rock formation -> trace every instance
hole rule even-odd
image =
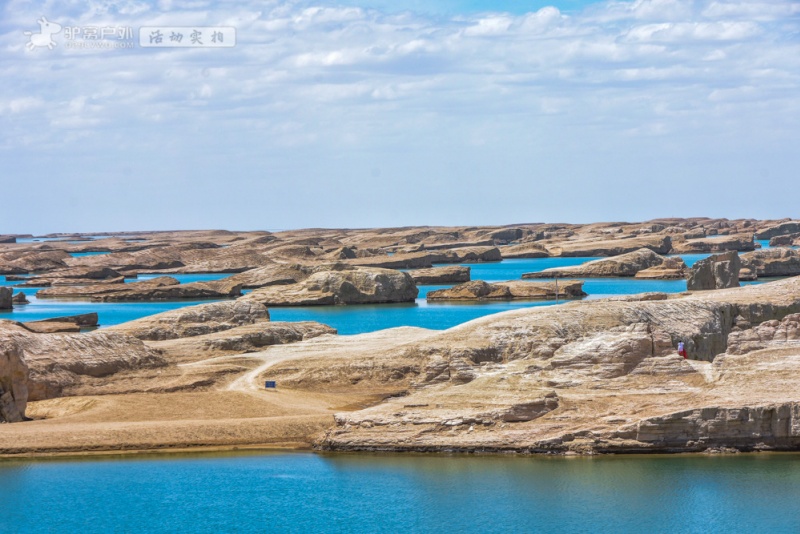
[[[241,285],[227,280],[196,282],[181,284],[174,278],[165,276],[148,280],[123,284],[100,284],[85,286],[57,286],[37,292],[37,298],[88,298],[95,301],[141,301],[187,299],[216,299],[236,297],[241,295]]]
[[[752,233],[745,234],[727,235],[697,239],[692,239],[682,242],[676,242],[674,245],[675,252],[680,254],[701,253],[711,253],[727,251],[751,251],[755,249],[755,244]]]
[[[663,280],[682,279],[686,277],[688,272],[688,268],[682,258],[678,257],[667,257],[662,264],[644,269],[636,273],[635,278],[646,279],[658,279]]]
[[[482,300],[553,300],[557,298],[580,298],[587,295],[582,291],[583,281],[567,280],[557,282],[533,282],[513,281],[494,283],[490,284],[479,280],[457,285],[451,288],[432,291],[427,294],[427,301],[459,301]]]
[[[549,255],[565,257],[615,256],[635,251],[643,248],[647,248],[659,254],[668,254],[672,248],[671,238],[667,236],[643,236],[637,237],[620,238],[611,240],[573,241],[561,241],[555,244],[543,244]]]
[[[369,268],[360,268],[337,271],[321,271],[313,274],[300,283],[286,286],[274,286],[258,289],[240,299],[251,302],[259,302],[267,306],[336,305],[343,304],[367,304],[401,302],[413,302],[418,294],[418,290],[412,278],[406,273],[387,269]]]
[[[760,250],[744,254],[741,258],[742,266],[754,272],[760,278],[770,277],[796,276],[800,274],[800,250],[784,248],[772,248],[770,249]]]
[[[417,269],[409,271],[408,273],[417,285],[433,285],[462,283],[470,280],[470,268],[461,266],[448,266],[425,269]]]
[[[94,327],[98,326],[98,313],[89,313],[72,316],[48,318],[43,320],[27,322],[21,323],[23,327],[32,332],[39,333],[76,332],[80,332],[82,328]]]
[[[10,423],[19,422],[24,420],[28,397],[28,368],[19,348],[3,339],[0,343],[0,423],[6,422]],[[1,324],[0,329],[5,328]]]
[[[789,221],[787,222],[783,222],[779,224],[765,228],[755,233],[755,238],[761,240],[771,239],[776,236],[800,233],[800,221]]]
[[[690,291],[722,289],[734,287],[739,287],[739,274],[741,263],[737,252],[732,251],[721,254],[708,257],[695,263],[690,271],[687,281],[687,289]]]
[[[522,274],[522,279],[576,277],[586,278],[595,277],[635,277],[639,272],[649,268],[661,267],[670,259],[662,256],[646,248],[608,258],[591,261],[581,265],[546,269],[540,272]],[[675,264],[676,268],[668,269],[670,276],[674,277],[672,273],[679,265],[673,260],[670,265]]]
[[[105,332],[121,332],[143,340],[164,340],[203,335],[231,329],[239,326],[269,321],[269,312],[262,303],[240,300],[234,301],[224,301],[187,307],[150,316],[107,328]]]
[[[13,308],[13,289],[6,287],[0,287],[0,310]]]

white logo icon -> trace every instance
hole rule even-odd
[[[44,16],[37,21],[40,26],[40,33],[33,33],[29,31],[24,32],[25,35],[30,36],[30,40],[27,44],[28,50],[33,50],[39,47],[46,47],[51,50],[56,46],[56,45],[51,36],[58,33],[62,30],[62,26],[56,23],[48,21]]]

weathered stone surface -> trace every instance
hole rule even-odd
[[[559,298],[579,298],[587,295],[582,291],[583,281],[565,280],[557,282],[531,282],[513,281],[494,283],[490,284],[479,280],[457,285],[451,288],[432,291],[427,294],[427,300],[432,301],[485,300],[539,299],[544,300]]]
[[[800,221],[790,221],[765,228],[755,233],[755,238],[761,240],[771,239],[777,236],[783,235],[800,233]]]
[[[35,250],[23,249],[14,251],[0,252],[0,274],[24,274],[61,268],[66,266],[65,260],[71,257],[67,252],[60,250]]]
[[[181,284],[174,278],[165,276],[143,281],[124,284],[101,284],[86,286],[57,286],[37,292],[37,298],[87,298],[97,301],[138,301],[212,298],[216,299],[236,297],[241,295],[241,286],[229,280],[210,281]]]
[[[642,270],[664,265],[667,259],[647,248],[638,250],[609,258],[590,261],[581,265],[546,269],[540,272],[526,273],[522,275],[523,279],[566,277],[632,277]]]
[[[511,245],[505,246],[500,249],[501,254],[504,259],[540,258],[548,257],[549,255],[542,245],[534,242],[529,242],[527,243],[521,243],[517,245]]]
[[[322,448],[340,450],[489,451],[552,452],[698,451],[716,447],[793,449],[800,446],[800,413],[796,393],[800,380],[800,318],[800,280],[792,279],[758,286],[699,293],[657,301],[591,301],[497,314],[369,357],[371,362],[397,362],[396,372],[413,380],[405,396],[388,399],[368,409],[336,415],[336,426],[317,444]],[[506,412],[530,399],[531,419],[500,418],[487,415]],[[685,340],[691,358],[714,359],[713,363],[685,360],[674,353],[677,340]],[[326,361],[331,381],[339,378],[330,371],[340,365],[336,354]],[[295,369],[293,379],[303,382]],[[356,345],[348,353],[360,354]],[[279,368],[270,372],[282,376]]]
[[[461,283],[466,282],[470,280],[470,268],[463,266],[448,266],[426,269],[417,269],[409,271],[408,273],[417,285],[431,285]]]
[[[321,271],[313,274],[300,283],[286,286],[275,286],[258,289],[240,299],[245,301],[260,302],[267,306],[335,305],[344,304],[366,304],[400,302],[413,302],[418,294],[418,290],[412,278],[406,273],[387,269],[367,268],[361,268],[337,271]]]
[[[13,309],[13,289],[6,287],[0,287],[0,310],[5,309]]]
[[[98,326],[98,313],[89,313],[72,316],[58,317],[35,321],[21,323],[23,327],[32,332],[39,333],[74,332],[80,332],[81,328]]]
[[[28,367],[28,393],[27,400],[31,401],[57,397],[69,393],[70,388],[79,384],[84,377],[102,378],[124,371],[150,367],[161,367],[166,365],[166,361],[155,351],[147,347],[139,340],[123,334],[107,332],[98,332],[87,334],[37,334],[16,330],[2,329],[0,333],[1,346],[12,347],[22,355]]]
[[[741,258],[742,266],[753,272],[759,277],[772,277],[793,276],[800,275],[800,250],[784,248],[771,248],[756,251],[744,254]]]
[[[107,328],[103,331],[126,333],[143,340],[162,340],[196,336],[232,329],[239,326],[269,321],[269,314],[267,308],[261,303],[250,301],[224,301],[187,307],[150,316]]]
[[[228,330],[186,338],[148,342],[148,345],[159,350],[171,360],[183,360],[196,359],[199,354],[203,353],[216,355],[220,354],[245,353],[262,350],[269,346],[296,342],[327,334],[332,336],[338,332],[329,326],[314,322],[261,322],[239,326]]]
[[[391,256],[377,256],[347,260],[352,265],[366,267],[394,269],[408,269],[431,268],[434,263],[454,263],[448,255],[442,252],[415,252],[411,253],[398,253]]]
[[[13,296],[12,299],[12,303],[15,304],[29,304],[29,302],[26,296],[23,292],[19,292]]]
[[[3,336],[3,326],[0,326],[0,423],[5,422],[14,423],[24,420],[28,397],[28,367],[24,357],[16,345],[7,342]]]
[[[686,277],[688,273],[688,269],[682,258],[678,257],[667,257],[662,264],[641,270],[636,273],[635,278],[648,279],[659,279],[663,280],[682,279]]]
[[[543,244],[549,255],[567,257],[596,256],[615,256],[635,251],[643,248],[647,248],[659,254],[668,254],[672,248],[671,237],[654,235],[606,240],[578,241],[563,241],[553,244],[549,243]]]
[[[800,243],[800,233],[793,233],[791,234],[776,236],[770,239],[769,242],[770,247],[786,247],[795,246]]]
[[[680,254],[697,253],[711,253],[727,251],[751,251],[755,249],[755,244],[752,233],[743,234],[726,235],[715,237],[710,237],[699,239],[690,239],[686,241],[673,243],[675,252]]]
[[[739,271],[741,266],[741,262],[737,252],[733,251],[726,253],[712,256],[696,262],[690,271],[687,281],[687,289],[690,291],[722,289],[734,287],[739,287]]]

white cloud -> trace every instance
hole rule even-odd
[[[361,166],[382,168],[381,181],[411,180],[411,189],[459,187],[486,174],[507,176],[508,186],[527,187],[532,166],[554,178],[563,174],[631,177],[637,165],[625,163],[670,147],[675,173],[701,172],[679,168],[681,160],[710,163],[738,145],[756,151],[769,142],[769,161],[789,167],[786,156],[775,156],[776,148],[794,148],[800,140],[800,21],[797,1],[644,0],[602,3],[566,15],[553,6],[522,15],[491,13],[448,18],[298,2],[209,3],[174,0],[46,4],[12,0],[5,9],[0,33],[1,61],[0,111],[5,126],[0,136],[0,162],[19,161],[15,151],[38,149],[75,167],[92,153],[149,168],[142,176],[158,176],[157,163],[204,160],[198,179],[211,185],[223,166],[249,184],[263,176],[305,176],[327,180],[355,180]],[[238,46],[228,49],[71,50],[59,34],[56,50],[26,50],[24,30],[33,30],[43,8],[50,19],[65,25],[234,25]],[[628,154],[633,140],[643,143],[634,154]],[[616,154],[611,164],[603,159],[605,154]]]

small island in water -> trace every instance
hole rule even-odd
[[[284,447],[339,451],[494,452],[570,454],[782,450],[800,449],[800,221],[736,219],[658,219],[642,223],[526,224],[498,227],[427,227],[351,230],[126,232],[109,234],[0,235],[0,447],[1,456],[203,448]],[[448,315],[473,319],[441,330],[437,321]],[[627,289],[592,294],[602,280]],[[403,323],[412,310],[418,322]]]

